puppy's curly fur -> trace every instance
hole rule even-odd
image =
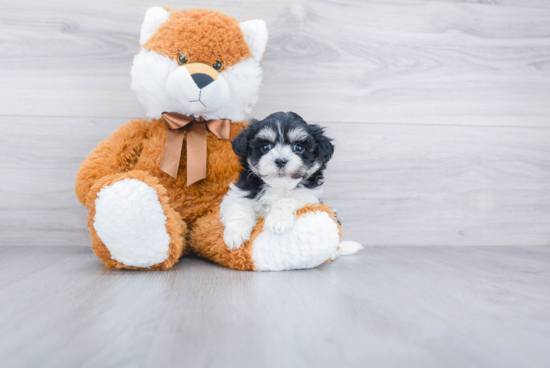
[[[296,212],[307,204],[315,204],[319,202],[324,180],[323,172],[334,151],[334,146],[321,127],[307,123],[296,113],[277,112],[262,121],[254,121],[233,140],[233,149],[239,157],[242,166],[237,183],[233,185],[221,204],[221,220],[226,227],[224,237],[226,244],[233,249],[238,248],[244,240],[249,239],[258,217],[265,218],[265,229],[275,233],[282,233],[292,228],[296,217]]]

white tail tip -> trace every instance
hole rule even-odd
[[[338,255],[342,256],[346,255],[350,255],[354,254],[360,250],[364,249],[364,247],[360,244],[354,241],[343,241],[339,244]]]

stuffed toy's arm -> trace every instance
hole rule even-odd
[[[143,141],[150,127],[150,123],[145,120],[132,120],[120,128],[113,134],[101,143],[95,148],[81,165],[76,177],[75,190],[77,196],[80,202],[85,205],[86,197],[94,183],[99,179],[107,175],[131,170],[135,164],[141,153]]]

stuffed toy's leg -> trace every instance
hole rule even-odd
[[[185,238],[187,234],[187,227],[179,214],[170,206],[167,191],[156,178],[143,171],[130,171],[128,172],[108,175],[98,180],[92,187],[86,198],[86,205],[89,209],[88,224],[91,234],[93,251],[109,268],[126,269],[140,269],[163,270],[172,267],[188,249],[185,245]]]
[[[196,221],[190,234],[190,246],[198,255],[230,268],[242,270],[257,271],[276,271],[313,268],[336,257],[338,253],[342,232],[334,214],[328,206],[321,204],[312,204],[304,207],[297,212],[297,218],[292,229],[283,233],[273,233],[263,229],[265,220],[260,218],[249,239],[242,244],[240,248],[233,250],[228,249],[223,239],[224,227],[220,220],[219,210],[214,211]]]

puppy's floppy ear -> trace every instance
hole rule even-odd
[[[329,138],[325,135],[324,128],[317,125],[309,125],[309,130],[311,134],[315,140],[318,146],[319,155],[325,163],[331,159],[334,152],[334,146],[331,141],[333,140]]]
[[[247,152],[248,142],[248,138],[244,131],[243,131],[239,134],[238,134],[232,142],[232,148],[235,154],[240,157],[244,157],[245,156]]]
[[[247,153],[249,138],[253,132],[250,125],[244,129],[236,136],[232,142],[232,147],[235,154],[240,157],[244,157]],[[251,120],[251,125],[257,123],[258,121],[254,119]]]

